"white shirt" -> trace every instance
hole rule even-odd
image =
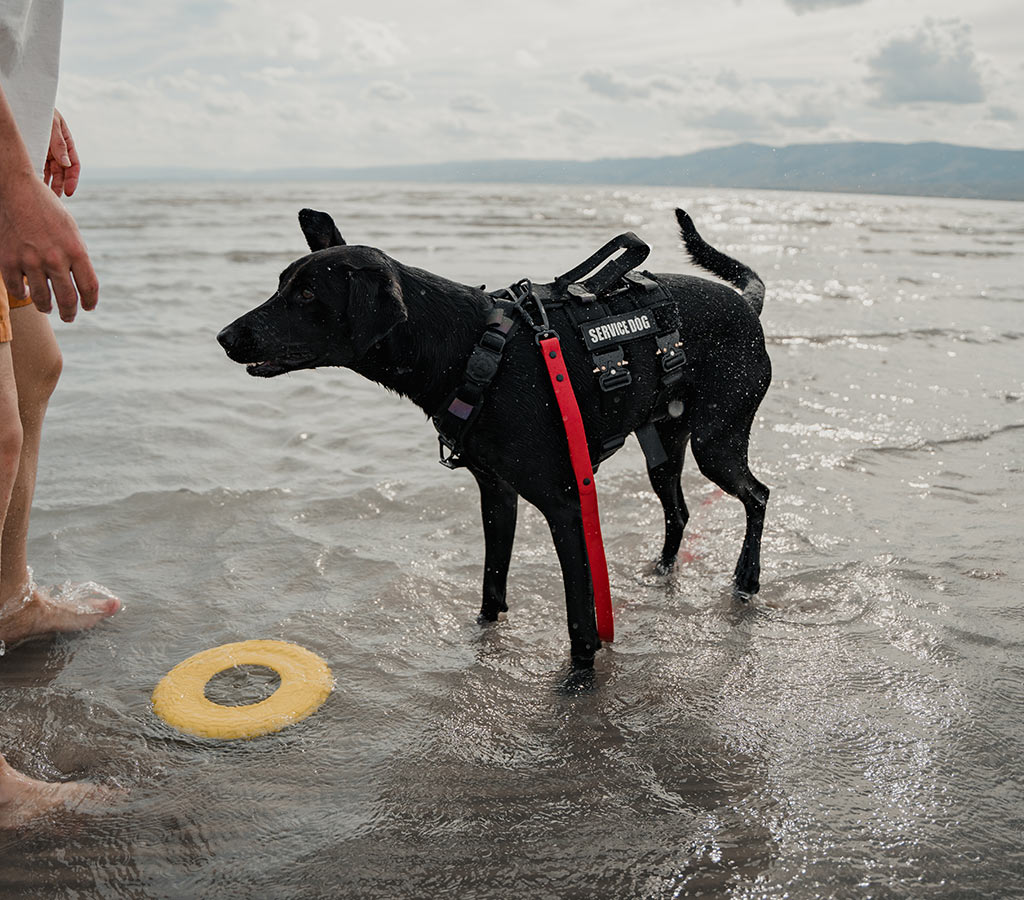
[[[46,159],[57,87],[64,0],[0,0],[0,82],[34,166],[41,172]]]

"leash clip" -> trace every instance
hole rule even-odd
[[[546,309],[544,305],[533,289],[532,282],[528,279],[524,279],[507,289],[514,302],[515,307],[519,310],[524,319],[531,324],[535,333],[535,342],[539,346],[542,341],[553,337],[557,338],[557,333],[551,328]],[[538,325],[535,318],[525,307],[531,300],[541,321]]]

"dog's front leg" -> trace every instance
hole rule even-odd
[[[507,612],[506,593],[507,575],[511,557],[516,526],[518,496],[515,490],[496,476],[477,471],[472,471],[480,489],[481,509],[485,541],[485,562],[482,604],[478,619],[480,623],[496,621],[501,612]]]
[[[549,525],[561,568],[565,589],[567,617],[573,665],[578,668],[592,668],[595,653],[601,646],[597,630],[593,591],[582,520],[578,505],[561,504],[556,507],[541,508]]]

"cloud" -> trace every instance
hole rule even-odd
[[[785,0],[787,6],[799,14],[806,12],[811,12],[822,9],[855,5],[866,2],[866,0]]]
[[[487,114],[495,111],[496,107],[488,98],[481,94],[475,93],[464,93],[453,97],[449,104],[451,109],[457,112],[462,112],[474,114]]]
[[[513,57],[515,61],[520,67],[528,69],[540,69],[542,64],[533,53],[523,48],[519,48],[515,52]]]
[[[622,101],[638,97],[647,97],[650,93],[649,86],[627,80],[606,70],[596,69],[591,69],[584,72],[581,76],[583,83],[593,92],[615,100]]]
[[[376,81],[367,86],[365,93],[366,98],[381,100],[391,103],[407,102],[413,99],[413,94],[403,86],[387,81]]]
[[[789,139],[798,136],[802,139],[821,133],[835,122],[837,111],[849,107],[844,87],[809,82],[787,81],[775,83],[757,79],[743,79],[731,70],[723,70],[717,74],[704,76],[694,82],[692,89],[682,96],[666,99],[666,109],[675,111],[679,119],[695,132],[702,130],[714,133],[714,140]]]
[[[872,74],[865,80],[878,90],[877,100],[880,104],[893,106],[907,103],[934,102],[962,104],[983,102],[986,96],[977,66],[977,60],[972,46],[969,26],[956,20],[940,21],[928,20],[913,34],[893,38],[867,63]]]
[[[396,64],[407,52],[404,43],[387,24],[356,18],[344,19],[344,48],[363,64],[374,66],[388,66]]]
[[[256,71],[252,71],[241,73],[247,78],[264,84],[273,87],[292,80],[298,75],[298,70],[290,66],[283,67],[263,67]]]
[[[294,64],[315,65],[337,71],[356,71],[393,66],[407,58],[410,51],[393,26],[385,22],[340,14],[333,0],[294,0],[286,5],[274,0],[226,0],[203,28],[194,30],[195,40],[177,43],[175,52],[197,58],[222,61],[225,56],[266,65],[269,59],[283,65]]]
[[[554,112],[554,121],[560,126],[571,131],[581,133],[591,133],[597,130],[599,124],[591,117],[574,109],[560,108]]]
[[[285,36],[287,52],[291,57],[303,60],[315,60],[320,58],[319,36],[320,32],[317,23],[311,16],[299,12],[287,25],[285,29]]]
[[[595,68],[584,71],[580,77],[583,82],[592,92],[617,101],[627,101],[633,99],[647,99],[657,92],[678,93],[682,91],[682,85],[676,80],[669,77],[659,76],[643,79],[636,79],[614,73],[608,70]]]
[[[253,108],[253,103],[247,95],[239,91],[230,91],[226,92],[210,92],[203,101],[206,109],[216,116],[228,115],[237,116],[248,112]]]
[[[744,136],[751,136],[764,133],[769,128],[764,117],[747,109],[734,106],[717,108],[688,117],[688,121],[695,125],[717,131],[722,131]]]
[[[1005,106],[991,106],[988,112],[988,118],[995,121],[1010,122],[1014,122],[1019,121],[1020,117],[1018,113],[1015,109]]]
[[[738,91],[742,88],[742,83],[737,73],[731,69],[723,69],[716,75],[714,80],[716,85],[725,89],[733,91]]]
[[[440,113],[427,127],[430,132],[448,139],[453,139],[460,142],[478,138],[481,133],[469,122],[461,116],[447,113]]]
[[[652,91],[658,91],[670,94],[674,94],[683,93],[684,87],[681,82],[676,79],[665,76],[657,76],[649,80],[648,83]]]
[[[788,126],[811,129],[822,128],[831,123],[835,116],[836,103],[834,97],[829,98],[812,94],[794,98],[775,113],[775,117],[779,123]]]

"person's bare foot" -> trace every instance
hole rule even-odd
[[[0,605],[0,643],[10,646],[23,641],[60,632],[70,632],[88,629],[117,612],[121,607],[121,601],[107,589],[93,582],[77,584],[68,583],[52,588],[39,587],[30,580],[22,592]]]
[[[25,775],[14,769],[0,755],[0,830],[17,828],[57,807],[72,811],[90,811],[116,800],[123,792],[99,785],[82,782],[68,782],[56,783],[41,781]]]

